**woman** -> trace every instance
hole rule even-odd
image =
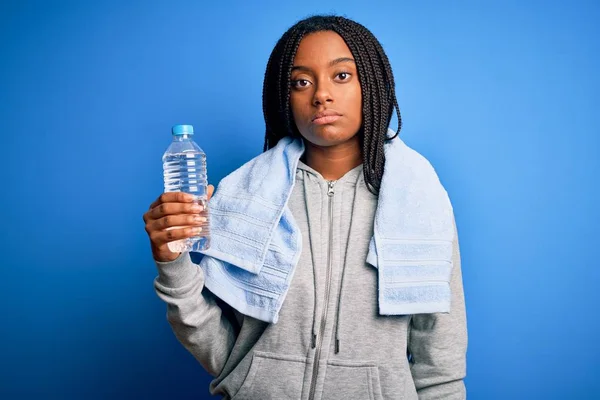
[[[448,308],[441,312],[403,313],[382,313],[384,260],[365,262],[374,254],[383,252],[383,246],[373,252],[371,238],[376,237],[378,208],[383,207],[382,182],[397,172],[391,170],[392,158],[386,159],[387,143],[399,141],[387,130],[394,108],[399,113],[394,90],[394,81],[387,57],[376,38],[362,25],[342,17],[316,16],[299,22],[285,33],[275,47],[268,62],[264,83],[263,107],[266,126],[265,155],[276,154],[285,143],[302,143],[301,158],[293,164],[295,174],[285,206],[291,213],[294,227],[300,232],[302,245],[294,264],[281,307],[271,323],[240,312],[226,303],[227,287],[218,298],[204,283],[213,273],[197,266],[189,255],[169,252],[166,242],[193,236],[194,218],[200,211],[184,193],[165,193],[154,202],[144,217],[158,271],[155,287],[159,296],[168,305],[168,319],[178,339],[214,378],[209,390],[228,399],[461,399],[466,398],[465,387],[467,334],[459,252],[453,216],[450,211],[451,228],[455,234],[450,242],[451,272],[448,276]],[[222,190],[221,185],[210,205],[212,214],[214,201]],[[187,225],[185,229],[165,230],[170,227]],[[277,265],[264,266],[269,268],[274,276]],[[387,190],[387,199],[399,196]]]

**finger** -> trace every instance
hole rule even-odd
[[[166,193],[162,193],[150,206],[149,209],[153,209],[160,204],[165,203],[177,202],[184,203],[190,203],[195,201],[195,196],[187,193],[181,192],[170,192]]]
[[[182,239],[190,238],[199,235],[202,231],[202,227],[186,227],[186,228],[167,230],[160,231],[156,231],[151,235],[151,239],[153,243],[156,247],[160,247],[165,245],[170,242]]]
[[[202,205],[195,203],[176,203],[160,203],[149,211],[147,213],[148,217],[147,220],[156,220],[161,218],[167,215],[186,214],[196,214],[200,213],[203,209]]]
[[[214,186],[212,185],[208,185],[207,190],[208,201],[209,200],[210,200],[214,192]]]
[[[192,227],[197,226],[201,226],[205,224],[208,218],[198,214],[185,214],[183,215],[168,215],[159,219],[152,221],[148,224],[150,231],[154,231],[163,230],[174,227],[190,226]]]

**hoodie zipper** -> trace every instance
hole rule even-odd
[[[328,181],[328,189],[327,194],[329,198],[328,202],[329,220],[329,232],[328,255],[328,260],[325,290],[325,302],[323,308],[319,333],[313,364],[313,370],[309,396],[309,400],[313,400],[315,395],[316,381],[322,346],[326,320],[327,316],[330,291],[332,268],[332,251],[333,229],[333,204],[334,186],[336,181]]]

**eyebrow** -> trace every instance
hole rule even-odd
[[[329,67],[332,67],[340,63],[349,62],[355,63],[355,59],[348,57],[340,57],[329,62]],[[311,71],[311,69],[305,66],[294,66],[292,67],[292,71],[298,70],[307,71]]]

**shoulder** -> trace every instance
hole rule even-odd
[[[437,173],[429,160],[423,155],[403,141],[399,136],[386,143],[384,148],[385,152],[386,160],[385,168],[395,170],[399,172],[402,171],[413,178],[426,179],[438,179]]]

